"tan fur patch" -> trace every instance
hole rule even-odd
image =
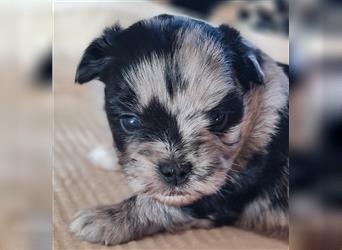
[[[265,75],[264,81],[264,86],[256,87],[249,92],[244,99],[245,105],[245,114],[241,125],[242,129],[242,139],[236,157],[236,161],[237,165],[243,166],[246,160],[253,152],[262,151],[270,141],[272,135],[274,135],[277,131],[277,124],[279,120],[279,116],[278,112],[281,112],[286,106],[288,98],[289,88],[288,79],[271,58],[264,54],[262,56],[264,62],[262,68]]]
[[[279,113],[286,107],[289,89],[288,80],[284,74],[273,61],[265,53],[263,56],[264,63],[262,66],[265,77],[265,86],[257,87],[251,90],[249,94],[245,97],[245,115],[241,124],[242,138],[239,147],[235,156],[235,161],[233,165],[237,170],[241,169],[245,165],[248,158],[254,152],[262,152],[271,140],[271,136],[277,132],[277,124],[279,120]],[[268,196],[254,201],[245,208],[237,224],[239,226],[247,229],[251,229],[277,237],[284,238],[288,238],[288,211],[274,210]],[[288,181],[287,179],[288,173],[284,173],[284,180],[279,180],[279,185],[284,188],[288,188]],[[277,190],[274,190],[276,196],[281,194],[277,194]]]

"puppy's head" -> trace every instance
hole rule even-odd
[[[92,42],[86,50],[77,70],[76,82],[83,83],[97,78],[105,84],[105,108],[116,146],[120,154],[120,162],[129,181],[137,192],[152,196],[161,201],[173,205],[182,205],[187,204],[205,195],[216,192],[230,176],[234,157],[241,138],[241,124],[245,111],[243,97],[253,85],[261,85],[263,80],[258,52],[243,42],[237,31],[227,26],[213,27],[203,22],[186,18],[163,15],[139,22],[126,29],[116,26],[105,30],[103,35]]]

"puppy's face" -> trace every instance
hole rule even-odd
[[[229,178],[232,170],[233,158],[241,137],[241,123],[244,112],[243,93],[246,91],[241,83],[250,79],[235,73],[243,66],[236,67],[236,53],[226,45],[223,31],[197,21],[167,16],[161,16],[136,24],[125,30],[114,29],[106,31],[101,44],[88,48],[78,70],[89,52],[101,46],[111,46],[100,54],[103,59],[100,71],[89,79],[97,77],[105,83],[105,108],[116,146],[120,154],[120,162],[127,177],[135,191],[152,196],[161,201],[171,205],[185,205],[205,195],[216,192]],[[78,73],[76,81],[83,82],[88,80],[89,76],[84,78]],[[253,67],[256,60],[248,63]],[[253,59],[249,53],[246,58]],[[90,74],[89,70],[83,74]]]

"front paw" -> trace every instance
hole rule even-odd
[[[110,207],[102,207],[84,210],[77,213],[73,221],[70,225],[70,231],[74,233],[83,240],[88,241],[94,243],[99,243],[107,245],[113,245],[121,243],[127,241],[127,232],[124,232],[120,219],[118,208],[112,206]]]

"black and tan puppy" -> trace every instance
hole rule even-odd
[[[85,240],[107,244],[118,244],[163,231],[172,231],[194,227],[210,227],[222,225],[235,225],[271,234],[287,235],[288,183],[288,78],[273,60],[243,39],[236,30],[224,25],[217,28],[203,22],[183,17],[162,15],[136,23],[126,29],[116,26],[105,30],[103,35],[92,42],[86,50],[77,70],[76,82],[84,83],[97,78],[105,84],[105,108],[122,169],[135,192],[134,196],[117,204],[80,211],[71,224],[71,231]]]

